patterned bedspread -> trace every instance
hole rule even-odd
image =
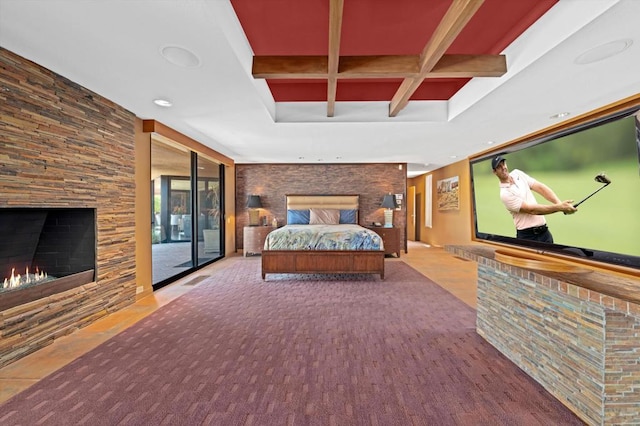
[[[267,236],[264,247],[265,250],[384,250],[382,238],[373,231],[358,225],[350,224],[341,224],[339,225],[287,225],[270,232]]]

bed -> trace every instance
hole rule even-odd
[[[286,195],[287,225],[271,232],[266,239],[262,254],[262,278],[266,279],[267,274],[295,273],[299,274],[320,273],[343,273],[378,274],[384,280],[384,261],[385,253],[382,238],[373,231],[358,225],[359,203],[359,195]],[[339,223],[335,223],[335,211],[339,212]]]

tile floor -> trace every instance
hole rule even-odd
[[[171,301],[195,287],[185,284],[199,275],[208,274],[244,259],[240,254],[235,254],[191,274],[159,290],[128,307],[58,340],[41,350],[0,369],[0,402],[4,401],[32,385],[42,378],[77,358]],[[441,248],[429,247],[422,243],[409,241],[407,253],[402,253],[401,258],[387,259],[391,261],[404,261],[472,307],[476,308],[476,288],[477,276],[475,263],[455,256]]]

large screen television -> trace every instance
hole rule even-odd
[[[640,106],[636,106],[535,139],[511,145],[501,150],[470,160],[475,234],[476,239],[524,247],[543,253],[564,255],[590,261],[640,269]],[[553,213],[544,216],[553,235],[554,243],[543,243],[517,238],[513,218],[500,199],[499,179],[493,172],[491,161],[499,153],[505,158],[509,171],[519,169],[551,188],[561,200],[573,200],[575,204],[587,197],[574,214]],[[550,203],[534,192],[537,202],[541,204]]]

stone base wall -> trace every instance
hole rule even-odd
[[[635,424],[640,417],[640,305],[581,287],[578,283],[581,274],[571,274],[570,280],[564,280],[557,274],[534,271],[506,264],[454,248],[448,251],[478,261],[477,332],[542,385],[559,400],[589,424]],[[592,280],[592,273],[587,273]]]

